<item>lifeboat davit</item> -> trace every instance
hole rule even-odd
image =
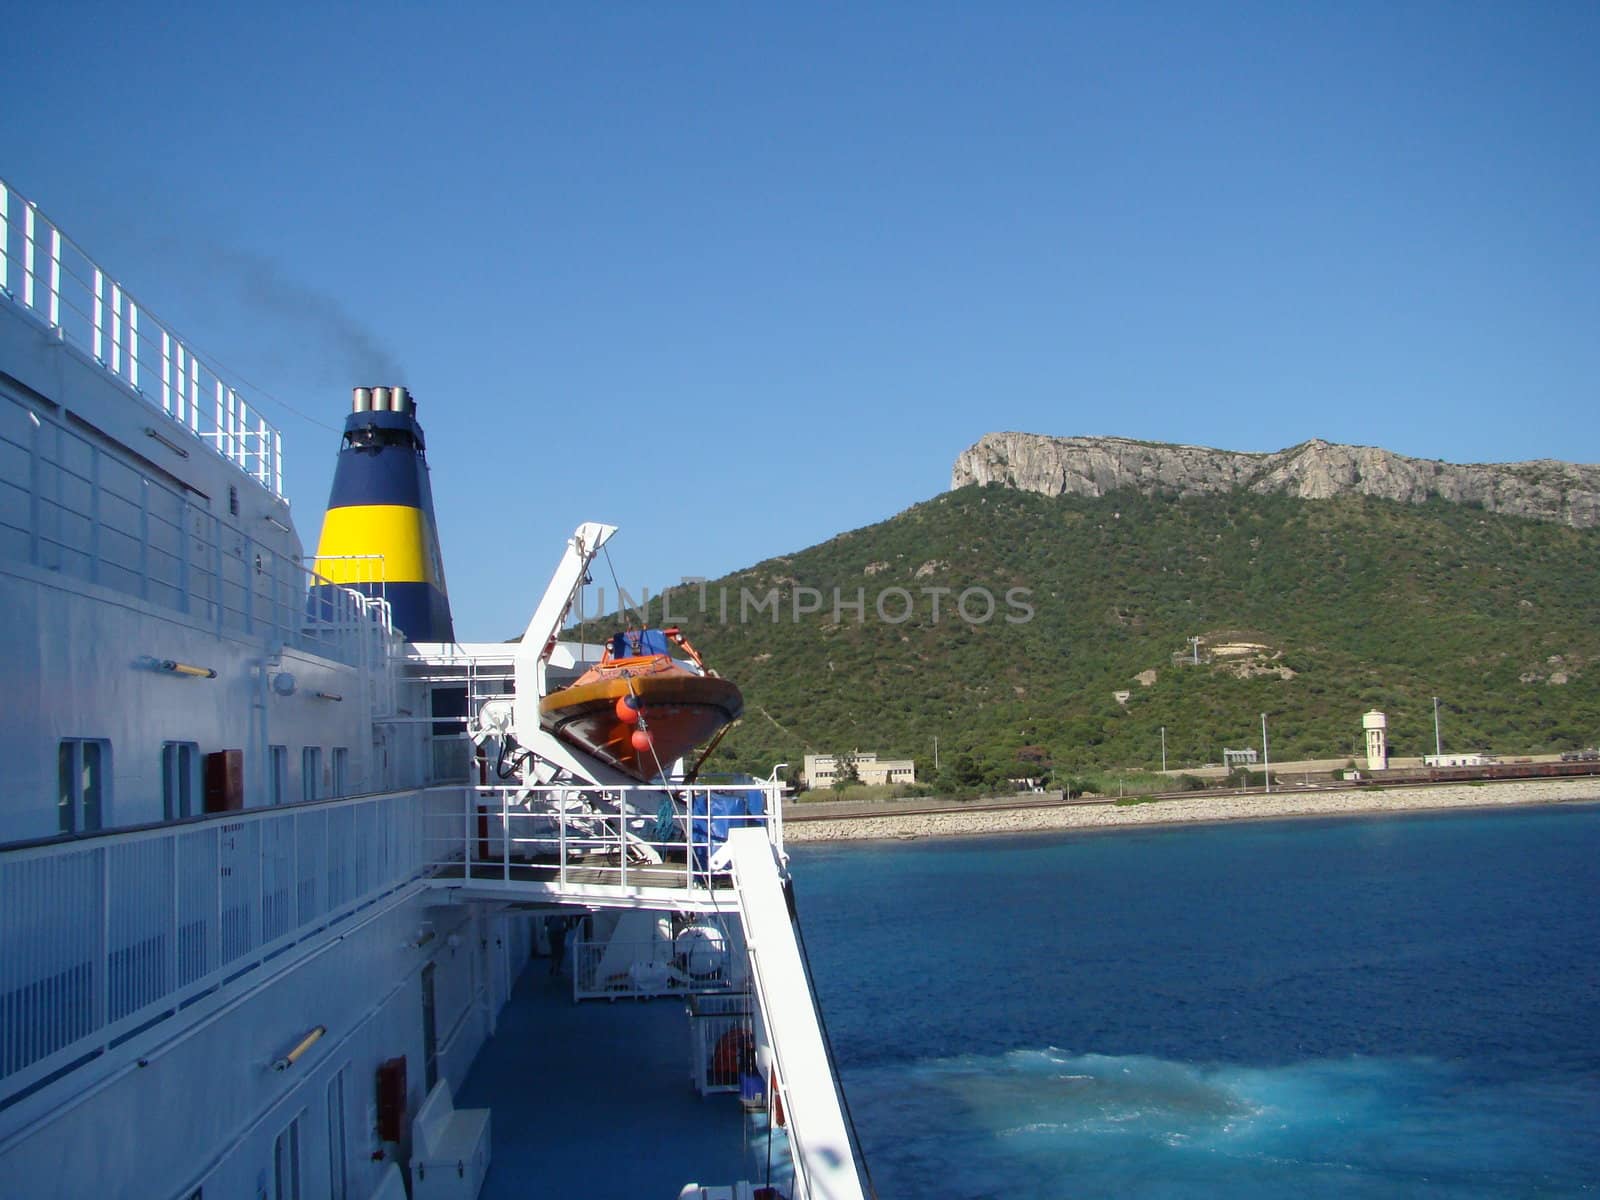
[[[707,741],[742,714],[743,696],[734,683],[706,671],[698,656],[675,628],[618,635],[605,658],[571,685],[540,700],[542,728],[644,783],[655,779],[687,752]],[[669,637],[690,654],[700,672],[674,659],[666,650]],[[626,653],[637,648],[646,653]]]

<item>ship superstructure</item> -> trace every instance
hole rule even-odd
[[[569,972],[572,997],[678,997],[690,1010],[678,1034],[700,1092],[741,1091],[776,1147],[787,1195],[861,1195],[852,1147],[785,901],[780,794],[775,782],[742,782],[737,817],[716,798],[729,789],[663,776],[647,787],[538,737],[538,696],[583,671],[591,650],[559,641],[557,619],[536,647],[455,642],[413,396],[395,384],[356,389],[318,555],[305,558],[282,493],[282,441],[249,397],[75,246],[31,202],[0,182],[0,580],[4,782],[0,813],[0,1195],[231,1197],[522,1194],[514,1153],[497,1170],[491,1148],[519,1135],[493,1095],[469,1111],[454,1108],[534,953]],[[537,1147],[543,1178],[579,1178],[592,1164],[560,1165],[577,1136]],[[504,1104],[547,1096],[554,1111],[568,1082],[541,1077]],[[578,530],[545,594],[569,596]],[[736,1161],[708,1161],[708,1182],[732,1185],[741,1173]],[[705,1119],[743,1119],[710,1099]],[[618,1123],[649,1121],[639,1102]]]

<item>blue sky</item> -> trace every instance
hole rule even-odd
[[[0,98],[0,173],[193,343],[271,395],[261,406],[286,434],[288,486],[306,548],[314,546],[351,385],[403,381],[419,396],[458,633],[487,640],[520,631],[568,532],[584,518],[622,525],[612,558],[629,588],[728,571],[881,519],[945,489],[954,456],[987,430],[1104,434],[1269,451],[1315,436],[1465,462],[1554,457],[1594,461],[1600,345],[1600,5],[1573,4],[677,5],[92,5],[62,2],[9,12]]]

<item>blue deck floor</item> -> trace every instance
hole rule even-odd
[[[485,1200],[520,1200],[534,1196],[641,1196],[675,1198],[684,1184],[728,1185],[739,1179],[761,1179],[765,1161],[765,1134],[749,1131],[734,1094],[698,1095],[689,1076],[689,1028],[683,999],[572,1003],[570,976],[549,976],[547,959],[533,958],[518,981],[493,1038],[483,1047],[457,1097],[458,1106],[492,1109],[492,1161],[481,1196]]]

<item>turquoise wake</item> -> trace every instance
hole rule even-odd
[[[795,866],[804,929],[857,1127],[882,1197],[1498,1196],[1594,1194],[1600,1179],[1600,806],[1508,813],[1263,824],[1107,834],[797,849]]]

